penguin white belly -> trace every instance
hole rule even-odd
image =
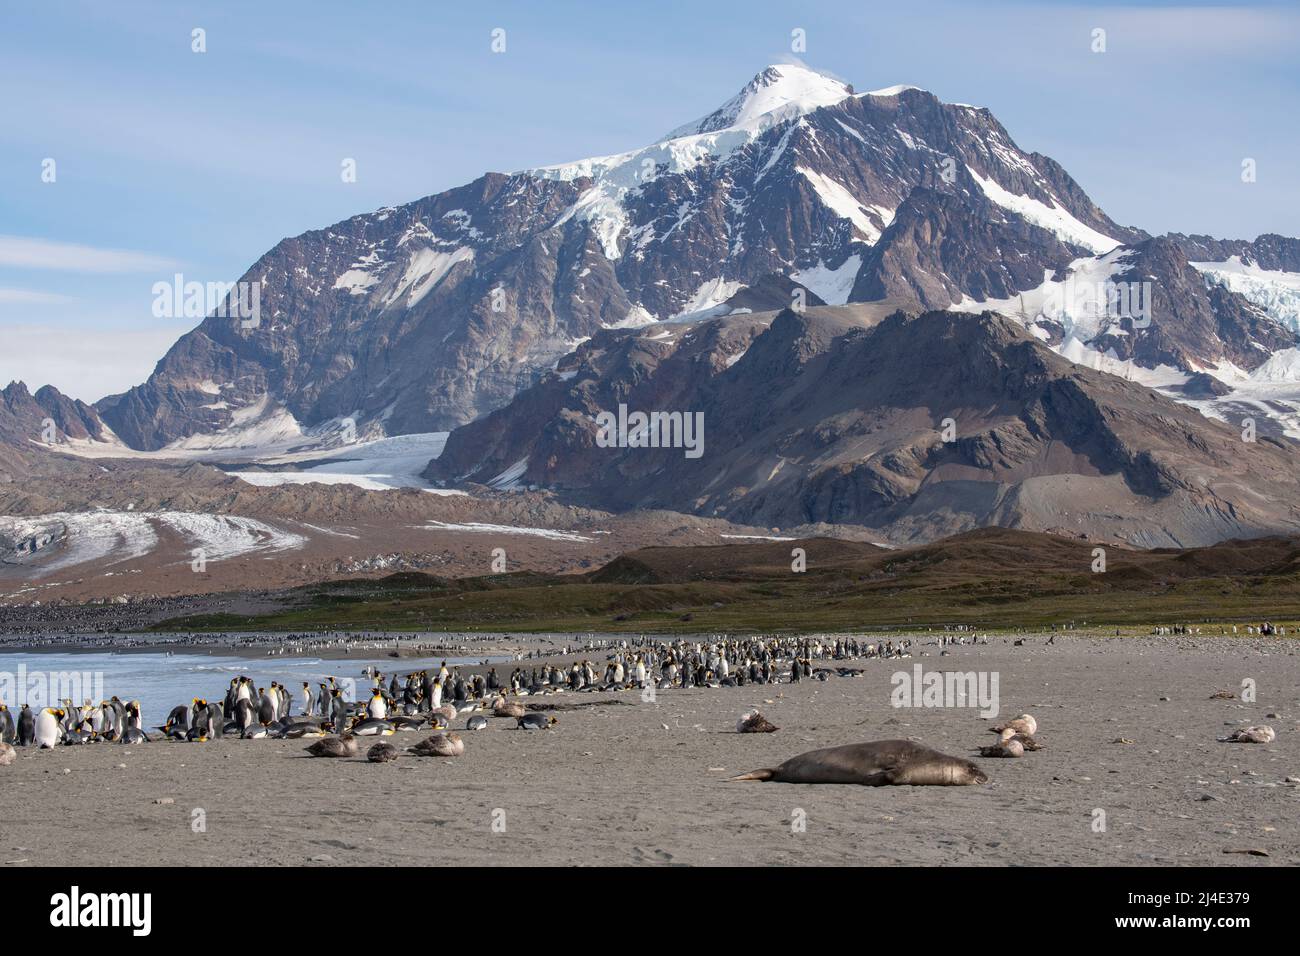
[[[60,724],[57,717],[47,709],[42,711],[35,720],[35,743],[37,747],[52,748],[58,744]]]
[[[380,719],[386,718],[387,714],[387,709],[385,701],[381,698],[377,697],[371,700],[368,707],[368,713],[371,718]]]

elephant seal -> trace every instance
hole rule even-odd
[[[967,785],[987,782],[987,775],[970,761],[947,755],[908,740],[883,740],[815,750],[789,759],[776,768],[755,770],[729,779],[733,781],[764,781],[818,784],[855,784],[869,786],[900,785]]]

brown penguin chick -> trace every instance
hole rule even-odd
[[[524,716],[527,711],[523,704],[516,701],[509,701],[503,695],[494,701],[492,711],[494,717],[504,717],[517,719]]]
[[[1038,730],[1036,721],[1031,715],[1023,714],[1015,719],[991,726],[988,731],[1001,734],[1005,729],[1010,729],[1015,733],[1033,736]]]
[[[13,746],[6,742],[0,742],[0,766],[7,766],[13,763],[16,758],[16,752]]]
[[[358,755],[359,747],[355,738],[351,734],[345,733],[340,736],[321,739],[307,748],[306,752],[313,757],[330,757],[339,758],[354,757]]]
[[[395,761],[399,755],[396,747],[388,743],[381,742],[374,745],[367,751],[367,761],[374,763],[380,763],[384,762]]]
[[[979,748],[979,754],[984,757],[997,758],[1017,758],[1022,757],[1025,751],[1023,746],[1016,738],[1015,732],[1008,728],[1001,732],[999,742],[995,745]]]
[[[412,752],[422,756],[432,756],[453,757],[463,755],[465,748],[464,743],[459,734],[454,733],[448,734],[436,734],[418,743],[411,748]]]
[[[769,733],[776,732],[779,728],[766,719],[758,710],[752,710],[741,716],[737,723],[737,733]]]

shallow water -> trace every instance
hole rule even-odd
[[[171,709],[196,697],[221,702],[233,675],[250,676],[257,687],[266,687],[273,679],[285,685],[294,696],[293,713],[302,713],[301,684],[307,680],[315,693],[318,683],[333,675],[342,683],[351,679],[363,692],[371,685],[362,670],[371,665],[387,675],[437,667],[445,660],[451,666],[510,661],[504,657],[463,657],[322,659],[310,657],[245,658],[221,654],[181,653],[6,653],[0,653],[0,698],[16,715],[24,701],[36,709],[68,696],[79,704],[89,697],[96,702],[111,696],[140,701],[144,723],[149,727],[162,723]]]

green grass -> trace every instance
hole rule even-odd
[[[154,630],[218,631],[222,630],[555,631],[654,632],[658,633],[783,631],[800,632],[967,624],[986,629],[1043,627],[1069,624],[1140,630],[1164,623],[1300,621],[1300,582],[1295,575],[1199,578],[1168,582],[1056,573],[981,578],[969,574],[952,583],[910,572],[895,579],[862,580],[856,573],[835,570],[759,581],[733,580],[663,584],[597,584],[578,577],[513,575],[450,581],[413,575],[379,581],[349,582],[303,589],[283,611],[245,617],[223,614],[173,619],[155,626]]]

